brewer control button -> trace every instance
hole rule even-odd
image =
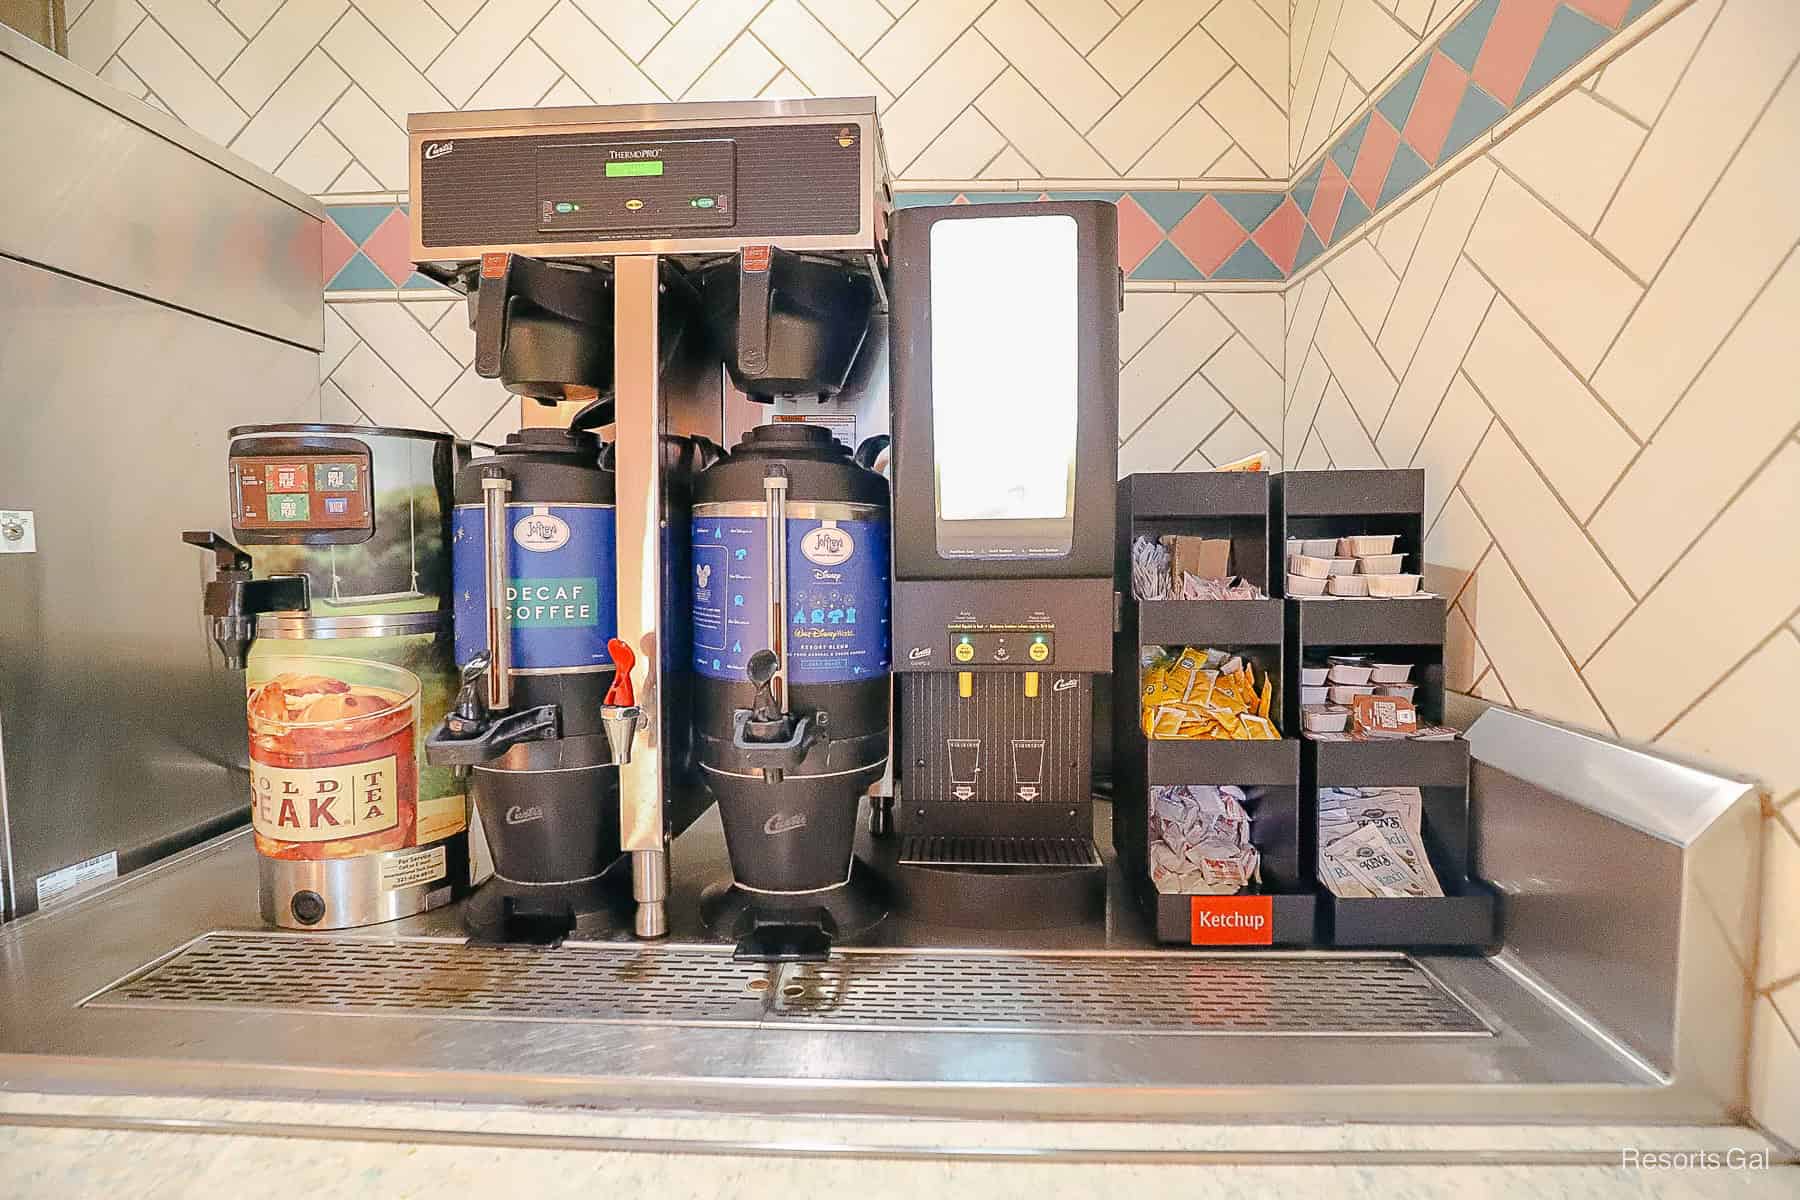
[[[959,662],[971,662],[975,656],[975,651],[973,645],[965,641],[959,643],[954,647],[953,656]]]
[[[1045,662],[1049,656],[1049,647],[1041,641],[1035,641],[1030,645],[1028,653],[1033,662]]]
[[[294,894],[290,903],[290,909],[293,916],[300,924],[310,926],[318,923],[325,916],[326,906],[324,900],[318,893],[308,890],[304,890]]]
[[[993,652],[993,658],[997,661],[1006,661],[1010,656],[1008,649],[1003,645],[995,648]]]

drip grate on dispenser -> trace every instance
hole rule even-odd
[[[86,1001],[89,1006],[443,1017],[449,1019],[935,1031],[1163,1035],[1409,1037],[1492,1036],[1488,1025],[1412,960],[1392,954],[1186,955],[889,950],[841,950],[825,963],[776,966],[734,961],[727,947],[567,944],[556,948],[474,945],[438,940],[390,940],[215,932],[205,936]]]
[[[910,865],[1025,867],[1086,867],[1099,865],[1102,861],[1092,840],[1076,838],[915,835],[903,839],[899,862]]]

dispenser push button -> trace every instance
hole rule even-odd
[[[1039,673],[1035,671],[1029,671],[1024,674],[1024,696],[1028,699],[1038,699],[1040,689],[1039,680]]]
[[[967,699],[972,698],[973,684],[973,673],[968,671],[957,672],[958,693],[960,698]]]

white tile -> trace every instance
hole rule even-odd
[[[1332,45],[1332,53],[1366,94],[1417,47],[1418,40],[1372,0],[1345,0]]]
[[[780,61],[749,32],[745,32],[724,51],[683,96],[684,101],[741,99],[755,96],[783,70]],[[885,137],[888,121],[884,113],[882,122]]]
[[[1327,301],[1316,336],[1316,343],[1367,429],[1376,429],[1385,416],[1396,392],[1396,380],[1341,299],[1334,293]],[[1338,452],[1333,445],[1334,458]]]
[[[1800,444],[1789,442],[1671,570],[1585,668],[1585,674],[1624,735],[1640,738],[1655,737],[1681,710],[1791,614],[1800,588],[1800,540],[1792,537],[1792,514],[1800,511]],[[1756,586],[1733,583],[1750,563],[1756,564]],[[1665,653],[1669,646],[1681,647],[1678,656]]]
[[[924,151],[1006,67],[1006,61],[977,31],[971,30],[958,39],[901,98],[881,114],[883,138],[891,164],[904,168]],[[1000,149],[997,143],[969,171],[956,174],[932,175],[916,168],[905,172],[916,178],[963,178],[979,169]]]
[[[1468,0],[1434,0],[1434,2],[1429,28],[1435,29],[1468,7]]]
[[[597,104],[653,102],[663,97],[657,86],[567,0],[562,0],[547,14],[531,39]]]
[[[1327,386],[1320,403],[1314,426],[1315,433],[1322,439],[1336,469],[1366,469],[1384,467],[1364,425],[1353,410],[1338,379],[1334,377]]]
[[[1429,26],[1429,19],[1433,0],[1399,0],[1392,7],[1395,17],[1414,35],[1423,35]]]
[[[245,44],[245,37],[207,0],[141,0],[145,7],[171,37],[210,75],[215,76],[229,65]]]
[[[1491,152],[1491,156],[1583,232],[1592,232],[1645,136],[1645,130],[1580,89],[1575,89],[1540,111],[1504,137]]]
[[[1437,191],[1433,190],[1384,219],[1374,236],[1376,248],[1390,268],[1398,275],[1406,271],[1430,211]]]
[[[323,348],[320,359],[320,373],[322,378],[329,376],[360,341],[354,330],[338,314],[338,310],[348,305],[327,302],[324,306]]]
[[[1283,326],[1284,316],[1282,296],[1271,293],[1247,293],[1215,292],[1206,297],[1255,348],[1279,375],[1283,352]]]
[[[1032,0],[1035,7],[1062,35],[1078,52],[1085,55],[1108,33],[1116,26],[1120,18],[1105,0]]]
[[[1005,146],[1005,138],[973,107],[965,110],[916,157],[903,173],[908,177],[924,179],[963,179],[975,177]],[[884,133],[889,124],[884,117]]]
[[[253,38],[282,5],[282,0],[218,0],[217,8],[246,38]]]
[[[1450,386],[1494,295],[1492,288],[1466,260],[1458,258],[1410,365],[1397,388],[1395,401],[1375,438],[1385,460],[1397,466],[1409,462]]]
[[[1120,351],[1122,364],[1127,363],[1185,306],[1195,300],[1191,294],[1168,292],[1127,292],[1120,320]]]
[[[1459,608],[1453,606],[1447,611],[1444,650],[1444,687],[1453,692],[1468,693],[1474,681],[1480,678],[1489,666],[1485,653],[1481,648],[1466,617]]]
[[[1800,159],[1793,151],[1800,142],[1800,76],[1791,75],[1672,254],[1595,376],[1595,387],[1634,429],[1647,435],[1673,405],[1756,292],[1800,236],[1800,208],[1792,200],[1800,185]],[[1800,311],[1790,308],[1786,316],[1791,323]]]
[[[264,104],[231,145],[235,152],[264,169],[274,170],[307,136],[350,84],[348,76],[321,50],[315,47]],[[331,177],[343,168],[344,162],[339,162]]]
[[[459,375],[459,366],[445,349],[405,311],[401,302],[342,304],[340,314],[362,340],[421,397],[429,401],[441,395]]]
[[[319,419],[326,423],[351,425],[372,423],[369,419],[334,382],[328,379],[321,382]]]
[[[1311,81],[1312,92],[1302,92],[1297,87],[1290,102],[1290,161],[1297,166],[1306,165],[1323,147],[1336,125],[1335,115],[1346,100],[1357,101],[1361,95],[1336,59],[1326,58],[1317,79]]]
[[[1123,92],[1132,88],[1192,29],[1208,9],[1208,5],[1190,0],[1142,0],[1088,55],[1088,60],[1116,90]]]
[[[1311,20],[1302,21],[1303,14],[1297,13],[1290,41],[1291,114],[1290,141],[1291,161],[1299,165],[1319,146],[1326,130],[1318,128],[1320,120],[1328,120],[1348,77],[1342,66],[1330,57],[1330,42],[1342,8],[1342,0],[1320,0],[1311,6]]]
[[[1236,336],[1219,349],[1202,368],[1202,373],[1219,391],[1239,414],[1251,424],[1267,445],[1279,445],[1282,435],[1282,380],[1245,337]]]
[[[1118,468],[1120,477],[1137,472],[1172,471],[1232,415],[1232,408],[1203,377],[1196,375],[1173,394],[1120,446]]]
[[[1328,279],[1321,271],[1313,274],[1296,286],[1288,287],[1285,294],[1294,298],[1285,335],[1284,375],[1296,378],[1302,361],[1311,349],[1325,304],[1333,290]]]
[[[539,102],[539,107],[578,106],[590,105],[594,103],[593,99],[565,74]]]
[[[1800,340],[1794,336],[1800,311],[1800,260],[1791,256],[1644,450],[1590,524],[1591,533],[1635,590],[1646,592],[1800,419],[1800,389],[1771,385],[1771,381],[1800,379]]]
[[[1488,702],[1514,708],[1514,701],[1506,689],[1497,671],[1491,666],[1472,689],[1471,694]]]
[[[465,304],[457,303],[431,327],[432,336],[464,367],[472,363],[475,351],[474,331],[469,326]]]
[[[482,445],[498,446],[503,443],[506,437],[519,429],[521,422],[521,406],[517,403],[508,403],[503,405],[485,427],[471,440]]]
[[[1201,106],[1222,125],[1235,141],[1256,163],[1266,178],[1285,178],[1287,174],[1286,141],[1286,117],[1241,69],[1229,72],[1201,100]]]
[[[461,437],[471,438],[483,429],[503,405],[514,399],[497,380],[478,377],[471,366],[464,370],[433,406],[437,416]]]
[[[475,14],[489,0],[427,0],[434,11],[454,29],[461,30]]]
[[[1452,492],[1441,513],[1427,535],[1423,555],[1424,589],[1451,600],[1457,599],[1491,544],[1491,538],[1460,489]]]
[[[1229,56],[1202,29],[1195,28],[1160,61],[1090,130],[1089,140],[1121,173],[1129,169],[1170,127],[1188,105],[1196,101],[1233,69]],[[1208,112],[1241,142],[1221,113]]]
[[[874,96],[879,106],[886,106],[893,98],[877,79],[797,0],[773,0],[751,25],[758,38],[817,94],[832,96]]]
[[[1188,109],[1130,169],[1131,176],[1138,178],[1190,178],[1202,176],[1214,177],[1221,173],[1220,159],[1236,147],[1231,137],[1211,115],[1197,105]],[[1237,157],[1246,165],[1248,175],[1261,177],[1264,173],[1258,165],[1240,150]]]
[[[1222,0],[1202,19],[1202,26],[1268,97],[1279,106],[1285,107],[1288,88],[1288,38],[1254,0]]]
[[[1450,494],[1493,424],[1492,413],[1467,379],[1458,373],[1451,381],[1410,463],[1397,460],[1389,462],[1393,466],[1409,465],[1425,472],[1425,521],[1428,528],[1439,516]]]
[[[809,97],[813,95],[810,89],[790,71],[785,69],[758,93],[759,97],[781,99]]]
[[[671,22],[648,0],[574,0],[583,12],[599,27],[602,32],[635,62],[641,61],[670,30]]]
[[[1609,730],[1605,716],[1501,553],[1489,552],[1458,600],[1495,671],[1504,681],[1503,701],[1537,714],[1603,732]]]
[[[1480,213],[1496,169],[1487,161],[1477,158],[1437,185],[1429,213],[1387,319],[1377,337],[1377,345],[1384,359],[1402,371],[1413,356],[1475,220]]]
[[[350,155],[323,126],[316,126],[309,130],[276,171],[279,177],[307,194],[317,194],[325,192],[350,161]]]
[[[1271,19],[1282,31],[1284,36],[1288,33],[1291,5],[1290,0],[1258,0],[1258,4]]]
[[[1579,521],[1586,521],[1638,450],[1635,442],[1502,296],[1493,302],[1463,361],[1463,370]]]
[[[1641,287],[1564,220],[1503,173],[1496,178],[1481,213],[1470,232],[1465,252],[1509,299],[1579,372],[1590,375],[1641,294]],[[1531,246],[1531,253],[1520,253],[1520,246]]]
[[[1800,679],[1800,637],[1784,628],[1723,680],[1658,739],[1658,744],[1706,758],[1730,772],[1751,774],[1774,798],[1786,797],[1800,787],[1800,740],[1793,737],[1788,700],[1794,680]],[[1800,972],[1800,924],[1794,925],[1792,951],[1778,973],[1763,972],[1764,982]],[[1790,906],[1800,915],[1800,904]]]
[[[1322,439],[1315,433],[1309,432],[1298,457],[1294,462],[1294,470],[1316,470],[1331,469],[1332,465],[1329,454],[1325,448]]]
[[[561,69],[529,38],[520,43],[465,105],[466,109],[490,109],[534,107],[562,74]]]
[[[1031,82],[1073,126],[1086,131],[1118,101],[1118,94],[1026,0],[997,0],[974,26],[988,42]],[[1180,104],[1180,97],[1171,97],[1169,103]]]
[[[346,0],[318,0],[314,3],[282,5],[218,80],[221,87],[248,111],[258,112],[277,93],[302,61],[316,54],[319,41],[347,8]]]
[[[405,189],[408,185],[407,143],[405,135],[358,86],[350,86],[326,114],[322,122],[359,161],[351,167],[360,166],[371,175],[367,182],[374,188]],[[334,190],[360,190],[346,189],[342,180],[334,183]]]
[[[891,26],[895,18],[876,0],[805,0],[809,9],[852,54],[860,55],[868,51]]]
[[[1722,0],[1699,0],[1674,16],[1608,65],[1594,92],[1647,125],[1655,122],[1701,38],[1719,10]]]
[[[406,314],[427,331],[433,330],[436,324],[450,311],[465,311],[465,301],[460,299],[454,300],[433,301],[413,299],[403,299],[399,302]]]
[[[1800,1016],[1800,989],[1791,984],[1780,992],[1755,998],[1752,1022],[1749,1074],[1750,1109],[1753,1116],[1773,1134],[1791,1142],[1800,1140],[1800,1044],[1789,1022]],[[1781,1000],[1789,1017],[1776,1010],[1777,999]]]
[[[1296,372],[1296,387],[1285,413],[1282,445],[1288,450],[1290,458],[1294,458],[1294,448],[1302,446],[1310,439],[1317,440],[1314,434],[1318,411],[1326,388],[1333,383],[1329,368],[1314,346]]]
[[[1364,237],[1354,240],[1322,268],[1346,306],[1365,330],[1379,330],[1398,287],[1398,278],[1376,252],[1373,238]]]
[[[242,111],[155,21],[142,22],[119,50],[119,55],[182,122],[222,146],[228,145],[247,119]]]
[[[100,77],[116,88],[138,99],[143,99],[148,92],[148,86],[119,59],[115,57],[108,61],[99,73]]]
[[[1234,334],[1231,326],[1211,305],[1197,298],[1183,307],[1121,371],[1119,429],[1123,436],[1133,431]]]
[[[1351,117],[1361,109],[1369,98],[1358,86],[1353,79],[1347,78],[1327,127],[1334,131],[1340,131],[1346,127]]]
[[[135,0],[94,0],[85,11],[69,22],[67,33],[69,59],[89,71],[97,73],[145,18],[145,9]]]
[[[1103,178],[1115,174],[1107,163],[1015,70],[1007,69],[976,101],[977,108],[1033,167],[1033,176],[1052,178]],[[921,7],[930,0],[920,0]]]
[[[341,194],[349,194],[378,191],[382,189],[382,183],[359,163],[352,161],[332,184],[329,192]],[[378,112],[364,96],[364,102],[369,104],[371,111]]]
[[[454,31],[425,0],[353,0],[360,12],[418,69],[426,68],[454,37]]]
[[[1497,425],[1491,429],[1462,476],[1461,488],[1575,660],[1584,662],[1632,609],[1633,599],[1555,497],[1507,431]],[[1517,687],[1511,672],[1505,675]]]
[[[903,93],[945,49],[954,43],[988,6],[991,0],[917,0],[863,57],[864,65],[895,94]]]
[[[347,397],[376,424],[400,428],[440,431],[448,427],[367,344],[359,343],[332,374],[331,381],[341,388]],[[381,305],[342,305],[347,309],[362,307],[385,307]]]
[[[1263,179],[1271,177],[1246,152],[1234,144],[1204,171],[1210,179],[1221,181]],[[1147,159],[1156,153],[1154,146]]]
[[[1270,457],[1269,471],[1280,470],[1279,452],[1239,414],[1234,414],[1201,444],[1200,452],[1216,466],[1241,460],[1262,451]]]
[[[443,111],[453,104],[358,12],[348,12],[328,31],[320,45],[402,129],[409,114],[417,112]],[[475,89],[471,88],[453,98],[460,104]]]
[[[1598,239],[1643,280],[1655,274],[1727,164],[1735,148],[1800,52],[1800,22],[1793,19],[1791,0],[1736,0],[1722,9],[1598,227]]]
[[[488,3],[476,11],[426,72],[426,78],[457,107],[466,101],[525,36],[529,34],[552,8],[554,0],[507,0],[503,3]],[[554,46],[539,46],[556,57]]]

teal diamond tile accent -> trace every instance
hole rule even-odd
[[[1429,173],[1431,167],[1408,145],[1403,140],[1397,147],[1394,158],[1377,200],[1377,209],[1386,207]]]
[[[1170,242],[1165,240],[1130,273],[1130,279],[1193,281],[1203,280],[1205,276]]]
[[[894,198],[895,208],[905,208],[948,205],[953,202],[958,193],[950,192],[896,192]]]
[[[1661,0],[1633,0],[1621,22],[1621,29],[1635,20],[1657,4]]]
[[[1284,192],[1252,193],[1237,193],[1215,192],[1214,197],[1245,230],[1253,231],[1277,209],[1285,197]]]
[[[1358,119],[1332,149],[1329,155],[1347,177],[1351,174],[1363,139],[1366,134],[1370,119],[1370,115],[1366,113]]]
[[[1322,159],[1296,183],[1292,193],[1296,204],[1303,213],[1310,211],[1315,193],[1322,173],[1324,159]]]
[[[1481,4],[1472,10],[1440,40],[1438,49],[1466,71],[1472,71],[1502,0],[1482,0]]]
[[[1165,231],[1171,230],[1203,200],[1208,193],[1201,191],[1132,191],[1131,196],[1157,223]]]
[[[1314,260],[1323,252],[1324,247],[1309,223],[1303,223],[1303,232],[1292,271],[1297,272]]]
[[[1124,195],[1125,191],[1052,191],[1048,193],[1052,201],[1096,200],[1116,203]]]
[[[1336,244],[1371,215],[1368,208],[1353,189],[1347,187],[1337,221],[1331,236],[1331,243]]]
[[[1039,192],[986,192],[970,191],[962,194],[970,204],[983,205],[1002,204],[1035,203],[1038,199]]]
[[[1428,54],[1422,58],[1399,79],[1377,103],[1376,108],[1395,130],[1404,129],[1426,73],[1430,58]]]
[[[394,290],[394,284],[360,249],[333,278],[327,286],[326,291],[365,290]]]
[[[1284,278],[1282,271],[1255,243],[1247,242],[1219,266],[1212,277],[1216,280],[1269,280],[1278,281]]]
[[[452,294],[440,284],[425,276],[415,272],[401,285],[403,290],[437,290]]]
[[[1534,57],[1514,104],[1521,103],[1568,70],[1609,37],[1610,33],[1604,26],[1566,7],[1560,7],[1553,15],[1545,36]]]
[[[393,204],[368,204],[364,205],[341,205],[327,206],[327,215],[358,247],[399,207]]]
[[[1472,81],[1468,85],[1454,117],[1438,159],[1443,162],[1492,127],[1506,112],[1505,106]]]

